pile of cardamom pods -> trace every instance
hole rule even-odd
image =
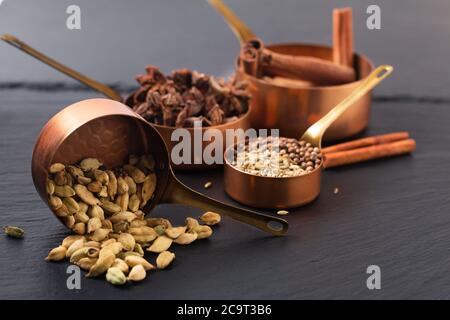
[[[58,217],[76,234],[66,237],[59,246],[51,250],[45,260],[60,261],[66,259],[87,271],[88,278],[106,274],[107,281],[116,285],[124,284],[128,281],[140,281],[144,279],[148,271],[156,268],[165,269],[173,260],[176,255],[168,250],[172,244],[187,245],[196,240],[207,238],[213,234],[210,226],[220,223],[221,218],[219,214],[212,212],[206,212],[200,218],[202,225],[196,219],[188,217],[184,226],[173,227],[169,220],[162,218],[146,218],[141,210],[153,197],[157,181],[154,171],[155,162],[152,156],[146,155],[139,157],[131,154],[128,165],[108,171],[98,159],[90,158],[84,159],[77,165],[52,164],[49,169],[49,177],[47,181],[47,190],[49,205]],[[156,267],[144,258],[144,250],[157,254]]]

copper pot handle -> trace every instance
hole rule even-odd
[[[116,91],[104,84],[96,81],[88,77],[83,75],[76,71],[62,64],[31,47],[16,37],[10,34],[3,34],[0,38],[4,41],[13,46],[44,63],[57,70],[78,81],[99,92],[103,94],[107,97],[117,101],[122,102],[122,98],[120,94]]]
[[[223,203],[208,197],[184,185],[174,176],[173,176],[160,203],[173,203],[182,204],[202,209],[208,211],[214,211],[225,215],[235,220],[248,224],[268,233],[278,236],[284,235],[288,229],[288,223],[286,220],[248,210],[242,209],[229,205]]]
[[[234,12],[220,0],[209,0],[210,5],[212,6],[221,14],[228,25],[238,39],[241,44],[245,43],[250,40],[257,38],[255,34],[251,30],[242,20],[240,20]]]

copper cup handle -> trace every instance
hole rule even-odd
[[[273,235],[280,236],[285,234],[288,229],[288,223],[286,220],[248,210],[242,209],[229,205],[223,203],[208,197],[184,185],[173,175],[169,182],[169,185],[160,203],[173,203],[182,204],[202,209],[208,211],[213,211],[220,213],[238,221],[248,224]]]
[[[31,47],[25,43],[14,36],[9,34],[3,34],[1,37],[2,40],[44,63],[57,70],[80,82],[97,91],[103,94],[107,97],[120,102],[123,100],[120,94],[116,91],[106,85],[96,81],[88,77],[83,75],[72,69],[62,64]]]
[[[348,96],[332,109],[328,113],[315,123],[309,127],[300,139],[309,142],[313,145],[321,148],[321,143],[323,135],[330,125],[335,121],[350,107],[359,99],[392,73],[393,67],[389,65],[381,65],[374,70],[357,88],[353,90],[349,96]]]
[[[239,19],[233,11],[220,0],[209,0],[210,5],[214,7],[223,17],[233,32],[240,42],[242,44],[254,39],[258,37],[254,34],[251,30],[243,21]]]

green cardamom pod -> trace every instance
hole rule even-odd
[[[5,234],[11,237],[16,238],[22,238],[24,234],[24,230],[21,228],[14,226],[5,226],[4,229]]]

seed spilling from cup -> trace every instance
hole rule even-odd
[[[145,279],[147,273],[157,267],[144,258],[144,250],[159,254],[156,263],[159,269],[165,269],[176,256],[169,249],[173,243],[185,245],[199,239],[209,238],[212,234],[212,229],[206,225],[200,225],[195,218],[186,218],[186,226],[173,227],[169,220],[162,218],[146,218],[141,210],[153,197],[157,182],[154,170],[155,163],[152,156],[146,155],[139,157],[131,154],[129,163],[120,168],[107,170],[99,159],[86,158],[76,165],[67,165],[56,163],[50,166],[46,189],[50,206],[55,213],[75,234],[65,238],[59,246],[51,250],[45,260],[60,261],[66,259],[88,272],[87,277],[96,277],[106,274],[106,280],[115,285],[122,285],[129,281],[135,282]],[[216,223],[220,222],[220,215],[209,212],[207,216],[213,216]]]

